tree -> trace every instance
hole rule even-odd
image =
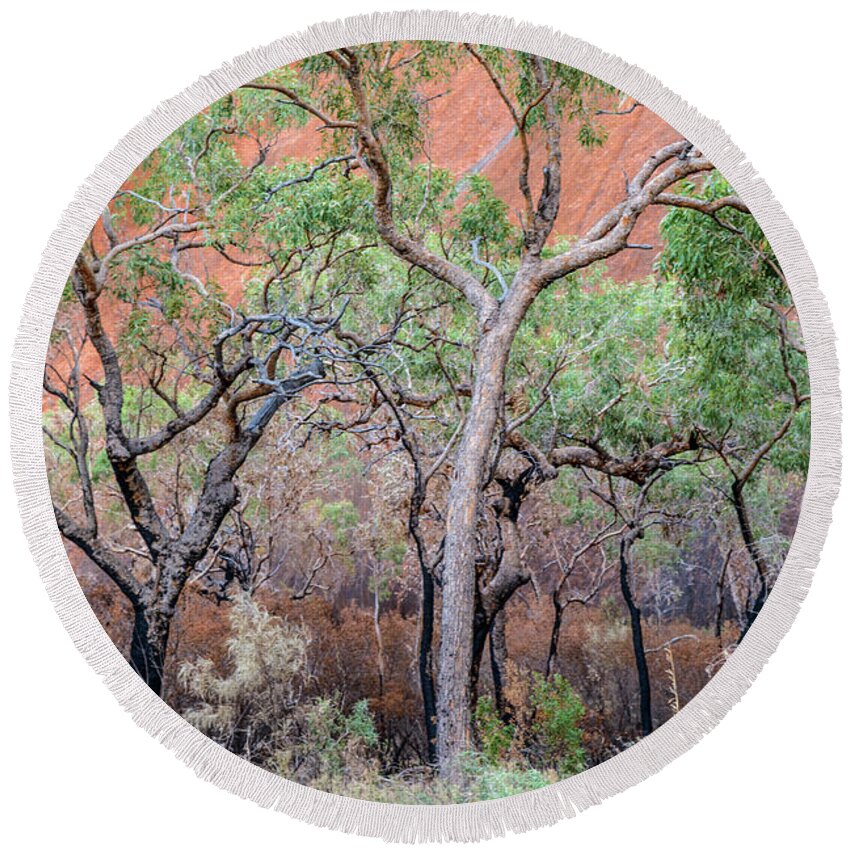
[[[276,362],[284,345],[302,354],[313,346],[298,341],[301,320],[282,314],[244,317],[217,335],[208,358],[210,390],[192,407],[184,410],[173,397],[173,417],[159,429],[144,436],[129,434],[126,426],[124,381],[116,349],[104,329],[97,303],[102,289],[91,263],[80,256],[73,277],[74,292],[84,309],[87,340],[92,341],[104,373],[103,383],[88,379],[96,394],[105,427],[105,453],[129,516],[147,551],[129,553],[148,562],[153,572],[147,581],[139,579],[131,556],[104,543],[99,534],[98,516],[89,465],[89,427],[82,404],[80,350],[74,351],[74,367],[66,377],[50,368],[44,382],[46,392],[60,400],[71,415],[68,425],[68,443],[45,428],[52,441],[71,456],[78,471],[85,520],[79,521],[58,503],[53,505],[60,532],[83,551],[111,579],[131,603],[135,617],[130,653],[131,664],[155,693],[161,693],[169,629],[181,593],[193,569],[207,553],[224,518],[240,497],[233,479],[279,409],[307,387],[321,381],[325,373],[320,358],[282,378],[276,375]],[[261,367],[262,387],[231,395],[227,404],[227,435],[207,464],[194,511],[185,526],[170,529],[153,499],[139,459],[160,449],[207,416],[231,386],[258,361]],[[258,356],[251,339],[258,329],[267,328],[275,341],[270,351]],[[243,338],[241,356],[229,363],[224,352],[227,342]],[[246,401],[262,397],[263,403],[245,418],[240,411]],[[328,328],[315,326],[321,334]]]
[[[49,439],[74,461],[82,518],[53,501],[59,531],[111,579],[133,607],[134,623],[130,651],[131,665],[156,693],[161,693],[170,625],[180,596],[192,572],[207,553],[225,517],[240,499],[235,477],[279,410],[310,387],[324,382],[332,362],[344,366],[347,356],[331,339],[347,303],[332,292],[325,301],[309,300],[297,314],[269,288],[287,273],[278,263],[287,235],[267,236],[268,216],[254,210],[238,222],[241,238],[265,245],[264,261],[233,258],[213,234],[235,227],[233,209],[244,209],[247,195],[258,190],[251,182],[266,159],[268,145],[256,136],[257,121],[266,121],[266,111],[249,106],[240,112],[221,102],[208,114],[189,122],[151,157],[138,190],[122,189],[103,215],[101,233],[93,234],[76,260],[65,296],[78,302],[83,322],[56,335],[56,345],[65,347],[68,368],[47,364],[44,391],[63,405],[68,417],[56,427],[44,426]],[[263,285],[258,312],[245,312],[230,305],[212,276],[191,272],[183,258],[211,242],[230,265],[271,265],[274,270]],[[91,429],[87,394],[93,389],[102,426],[103,452],[122,504],[142,545],[108,541],[101,526],[92,473]],[[289,251],[303,269],[316,252],[322,254],[316,275],[319,279],[343,251],[356,254],[357,247],[336,248],[332,231]],[[189,511],[181,509],[181,452],[207,426],[203,448],[208,456],[194,459],[196,491]],[[157,504],[149,480],[157,461],[171,449],[177,449],[175,501]],[[258,153],[244,167],[225,138],[234,135],[254,141]],[[124,307],[126,317],[120,341],[115,340],[102,316],[105,299],[112,314]],[[173,197],[178,190],[184,200],[164,203],[158,197]],[[94,350],[94,362],[87,356],[88,345]]]
[[[786,279],[771,247],[753,219],[736,208],[716,209],[717,200],[726,196],[728,184],[716,173],[700,188],[688,184],[661,226],[667,242],[659,270],[675,279],[684,291],[677,318],[679,333],[676,345],[692,357],[694,389],[688,409],[700,433],[700,441],[711,448],[721,465],[705,468],[708,476],[732,507],[743,543],[756,575],[756,593],[748,602],[740,642],[762,608],[772,585],[773,571],[758,538],[747,495],[769,457],[776,466],[786,471],[805,471],[807,463],[808,418],[806,410],[810,401],[804,344],[796,328],[796,316]]]
[[[392,148],[394,127],[376,120],[376,98],[398,95],[405,81],[391,73],[384,46],[332,51],[315,61],[315,71],[338,76],[347,91],[345,100],[332,112],[332,103],[339,102],[341,89],[327,85],[317,103],[272,80],[253,85],[281,92],[290,102],[316,116],[327,130],[346,138],[339,145],[354,151],[372,186],[375,224],[380,238],[402,261],[421,269],[462,295],[474,315],[478,329],[471,394],[457,451],[446,515],[442,560],[442,592],[437,707],[437,756],[441,771],[450,776],[459,755],[471,746],[471,674],[474,662],[475,536],[479,505],[504,404],[506,371],[513,341],[531,305],[544,290],[573,273],[630,247],[629,237],[641,215],[654,204],[679,203],[674,187],[685,178],[713,170],[710,162],[685,139],[669,144],[648,159],[627,182],[623,200],[607,212],[569,248],[548,254],[545,250],[559,211],[562,191],[561,148],[562,117],[597,83],[588,76],[539,57],[467,45],[468,50],[498,90],[515,123],[524,154],[517,178],[523,199],[521,244],[510,277],[502,271],[503,291],[494,296],[482,280],[461,263],[430,248],[394,199],[393,171],[399,155]],[[528,141],[532,120],[539,126],[546,152],[538,192],[531,189],[531,159]],[[739,198],[731,195],[711,201],[713,210],[728,206],[745,209]],[[501,75],[492,62],[496,55],[506,68]],[[409,64],[429,61],[424,53]]]

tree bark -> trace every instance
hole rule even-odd
[[[470,673],[470,698],[473,709],[477,701],[479,681],[485,646],[489,646],[489,654],[493,687],[494,702],[500,715],[504,720],[507,714],[504,696],[504,688],[507,658],[507,649],[505,628],[506,622],[505,605],[520,584],[510,587],[504,600],[498,600],[499,608],[490,614],[478,597],[473,624],[473,649]]]
[[[725,584],[726,576],[731,559],[733,551],[731,547],[727,552],[717,578],[715,590],[715,604],[716,602],[714,631],[715,637],[719,643],[721,642],[723,619],[723,615]]]
[[[373,619],[373,626],[376,642],[376,657],[379,685],[378,694],[379,698],[383,698],[385,689],[385,679],[386,675],[383,636],[380,621],[380,598],[377,583],[374,590]]]
[[[559,601],[557,588],[552,595],[554,614],[553,623],[550,635],[550,640],[545,670],[545,676],[547,680],[552,677],[557,660],[559,647],[559,643],[564,611],[566,606]]]
[[[161,697],[163,691],[165,659],[170,628],[171,618],[158,616],[143,606],[137,606],[134,611],[134,619],[130,650],[130,662],[132,667],[154,693]]]
[[[620,579],[621,589],[629,614],[631,634],[639,687],[641,728],[643,737],[649,735],[653,730],[651,695],[651,685],[643,637],[641,611],[635,602],[630,583],[630,551],[633,540],[631,534],[624,536],[620,544]]]
[[[471,676],[473,668],[474,619],[476,607],[475,533],[479,501],[484,483],[504,387],[504,370],[515,328],[499,328],[483,334],[478,351],[475,382],[470,408],[458,452],[447,506],[442,579],[442,601],[437,704],[437,758],[440,773],[449,777],[455,776],[458,756],[471,748]]]
[[[494,699],[497,710],[502,720],[507,722],[509,718],[509,713],[505,695],[505,689],[507,668],[506,614],[504,608],[494,616],[490,627],[489,638],[491,673],[493,681]]]
[[[752,604],[748,605],[745,622],[738,639],[738,644],[742,640],[760,612],[766,600],[769,590],[768,584],[769,572],[763,554],[753,531],[748,508],[743,492],[744,482],[739,479],[734,482],[732,488],[732,501],[742,538],[749,556],[756,570],[758,588],[755,599]]]
[[[478,685],[483,657],[489,631],[490,621],[480,602],[480,597],[476,599],[475,612],[473,620],[472,657],[469,676],[470,698],[473,714],[478,697]]]
[[[436,743],[437,739],[437,708],[436,691],[433,672],[433,646],[435,599],[434,579],[427,567],[424,563],[421,570],[422,601],[421,605],[418,667],[423,707],[428,759],[429,764],[435,764],[437,759]]]
[[[480,564],[473,562],[476,578],[474,609],[471,625],[472,631],[472,657],[468,676],[470,706],[473,715],[478,693],[478,685],[485,646],[489,643],[495,702],[501,716],[506,719],[507,713],[503,690],[507,652],[505,637],[505,608],[515,592],[531,579],[523,561],[518,524],[519,511],[535,468],[531,466],[514,479],[496,478],[503,494],[491,506],[495,516],[495,531],[489,555],[490,561],[479,570]],[[477,523],[482,523],[482,511],[477,511]]]

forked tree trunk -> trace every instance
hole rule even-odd
[[[494,701],[500,715],[504,719],[508,718],[504,694],[507,659],[507,648],[505,628],[506,623],[505,600],[495,612],[489,614],[477,599],[475,615],[473,622],[473,644],[472,663],[470,673],[470,698],[473,709],[477,701],[479,681],[485,646],[489,646],[489,658],[493,685]],[[515,590],[511,589],[508,594],[508,600]]]
[[[155,588],[138,600],[134,607],[134,624],[131,639],[131,665],[157,695],[162,696],[165,664],[171,625],[177,610],[178,601],[188,578],[196,563],[194,557],[187,561],[181,556],[169,552],[164,554],[159,565],[159,579]]]

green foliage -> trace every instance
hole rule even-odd
[[[460,231],[467,240],[485,238],[488,245],[504,247],[509,240],[517,238],[516,230],[509,222],[509,208],[506,202],[495,194],[492,184],[485,176],[475,174],[469,178],[469,189],[464,199],[464,204],[459,215]]]
[[[501,48],[480,44],[476,49],[494,71],[518,105],[518,114],[522,114],[538,98],[541,79],[555,86],[554,108],[557,114],[563,117],[576,126],[576,137],[582,146],[589,148],[601,146],[607,140],[607,132],[596,111],[600,99],[609,99],[615,92],[614,88],[598,79],[575,68],[518,51],[507,51]],[[527,126],[532,127],[542,125],[545,115],[543,103],[532,106],[527,117]]]
[[[676,280],[693,299],[704,300],[703,310],[731,317],[735,308],[745,307],[752,301],[760,302],[768,300],[790,306],[790,293],[779,271],[778,261],[767,239],[753,216],[731,208],[725,208],[712,217],[688,208],[674,208],[664,218],[660,229],[667,243],[658,263],[660,273]],[[718,172],[712,172],[701,186],[685,182],[678,190],[680,194],[709,201],[733,195],[733,189]]]
[[[409,222],[421,233],[426,234],[432,228],[441,226],[446,216],[451,215],[457,196],[457,189],[454,176],[448,169],[435,167],[431,162],[419,163],[414,161],[399,163],[394,172],[394,178],[404,189],[395,202],[394,214],[404,220]]]
[[[338,778],[319,787],[336,793],[377,802],[416,805],[446,805],[497,799],[545,787],[558,779],[552,772],[515,765],[491,763],[475,752],[466,752],[459,757],[457,782],[448,782],[426,770],[419,771],[409,770],[402,774],[386,776],[365,772],[357,779],[344,781]]]
[[[357,52],[365,72],[374,124],[381,134],[388,155],[393,165],[414,159],[427,141],[429,118],[428,98],[419,90],[424,82],[438,87],[446,82],[458,58],[460,46],[448,42],[432,41],[413,42],[394,42],[360,45]],[[325,111],[342,119],[350,119],[354,113],[350,92],[335,62],[325,54],[309,57],[300,64],[297,88],[300,93],[306,92]],[[266,75],[262,81],[269,81],[273,77]]]
[[[806,356],[782,342],[781,323],[777,313],[785,313],[789,334],[800,339],[800,329],[793,311],[790,293],[772,248],[753,217],[733,209],[724,209],[713,217],[685,208],[672,210],[661,223],[666,245],[658,264],[659,272],[676,287],[676,297],[668,310],[669,350],[689,360],[688,379],[680,396],[680,409],[687,418],[722,435],[732,424],[735,432],[746,445],[757,446],[779,427],[791,410],[790,373],[801,395],[809,393]],[[809,410],[807,406],[797,412],[790,432],[772,458],[786,471],[803,471],[807,466]],[[715,171],[700,188],[692,184],[684,185],[681,193],[708,200],[730,195],[732,187]]]
[[[476,801],[497,799],[545,787],[553,781],[553,776],[535,768],[526,768],[500,764],[494,764],[479,754],[470,752],[460,756],[461,786],[466,786],[466,799]]]
[[[301,777],[309,777],[315,787],[326,787],[331,791],[340,778],[367,770],[369,758],[377,751],[379,742],[373,719],[366,700],[356,702],[349,712],[342,711],[340,697],[317,699],[304,710],[298,741],[288,741],[285,747],[277,751],[269,764],[270,768],[284,775],[292,774],[293,768]]]
[[[271,92],[241,90],[216,101],[205,110],[187,121],[152,152],[138,171],[139,180],[133,187],[134,194],[123,194],[115,204],[118,217],[128,216],[137,225],[151,225],[160,211],[157,203],[178,209],[211,202],[213,208],[226,199],[231,201],[234,187],[242,180],[244,171],[234,141],[258,148],[258,139],[262,136],[274,135],[286,126],[304,122],[302,111],[280,104],[281,99]],[[285,67],[274,73],[279,78],[292,78],[293,70]]]
[[[557,673],[549,681],[536,671],[532,675],[531,703],[534,719],[531,726],[531,734],[540,748],[545,762],[554,765],[560,777],[565,777],[579,772],[586,767],[586,758],[582,743],[582,732],[580,723],[585,713],[585,708],[581,700],[567,680]]]
[[[381,547],[377,553],[380,560],[388,562],[397,566],[401,565],[408,550],[407,542],[403,539],[392,541],[388,541],[385,546]]]
[[[499,715],[494,700],[488,695],[480,697],[476,704],[474,717],[476,733],[482,755],[489,763],[494,764],[499,762],[506,758],[514,744],[516,730],[514,726],[503,721]]]
[[[91,463],[90,474],[94,484],[99,484],[109,479],[112,472],[111,466],[105,449],[101,449],[94,456]]]
[[[267,256],[312,244],[320,245],[329,234],[345,231],[344,243],[353,246],[357,237],[374,237],[374,229],[370,209],[371,189],[368,179],[362,176],[353,176],[346,180],[339,180],[333,165],[317,172],[310,181],[278,188],[289,181],[303,178],[310,173],[310,164],[302,161],[290,161],[277,168],[265,169],[241,188],[237,197],[229,199],[216,223],[210,239],[246,250],[258,250]]]
[[[554,771],[562,778],[573,775],[586,767],[586,754],[582,743],[583,735],[581,724],[586,709],[581,699],[566,679],[557,673],[550,680],[534,670],[530,675],[530,685],[527,705],[515,723],[510,723],[501,718],[491,697],[481,696],[476,705],[474,721],[479,750],[474,764],[507,767],[515,771],[518,764]]]
[[[360,519],[359,511],[348,498],[334,502],[327,502],[321,505],[319,511],[321,519],[330,526],[336,539],[340,543],[347,542]]]
[[[532,307],[515,343],[513,357],[509,366],[509,392],[524,398],[523,407],[537,405],[547,374],[556,373],[548,387],[551,403],[543,406],[526,429],[531,439],[544,440],[554,430],[568,440],[572,434],[583,438],[596,434],[609,449],[628,453],[651,446],[669,436],[669,428],[679,426],[679,406],[683,395],[691,389],[684,380],[689,366],[686,356],[674,354],[663,342],[665,323],[675,292],[670,283],[655,284],[645,281],[622,283],[611,281],[601,267],[568,280],[561,288],[544,291]]]

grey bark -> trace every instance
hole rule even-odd
[[[226,515],[238,501],[239,493],[234,478],[280,407],[324,375],[324,367],[317,361],[283,379],[272,381],[267,374],[263,388],[247,391],[243,400],[263,399],[261,404],[246,422],[239,421],[234,400],[228,408],[229,438],[208,464],[195,510],[185,527],[178,531],[168,529],[157,509],[147,481],[138,464],[137,457],[160,448],[214,410],[227,389],[246,371],[254,359],[249,350],[228,367],[223,357],[223,342],[258,323],[247,320],[221,334],[215,344],[215,377],[211,390],[199,406],[178,415],[159,431],[146,438],[130,438],[123,423],[124,392],[123,379],[117,351],[103,325],[98,304],[105,275],[103,261],[93,263],[81,254],[76,261],[72,282],[84,314],[87,336],[96,350],[104,372],[103,384],[92,381],[104,419],[106,452],[118,488],[134,526],[145,545],[156,579],[149,583],[137,580],[132,563],[111,549],[100,539],[88,466],[88,440],[86,427],[72,450],[78,467],[86,471],[81,477],[85,523],[79,523],[57,505],[53,506],[60,532],[83,551],[110,578],[133,606],[134,616],[129,662],[156,694],[161,694],[170,628],[179,598],[192,571],[208,550]],[[85,422],[78,392],[63,400],[76,419]],[[78,385],[78,376],[71,376],[70,386]]]

